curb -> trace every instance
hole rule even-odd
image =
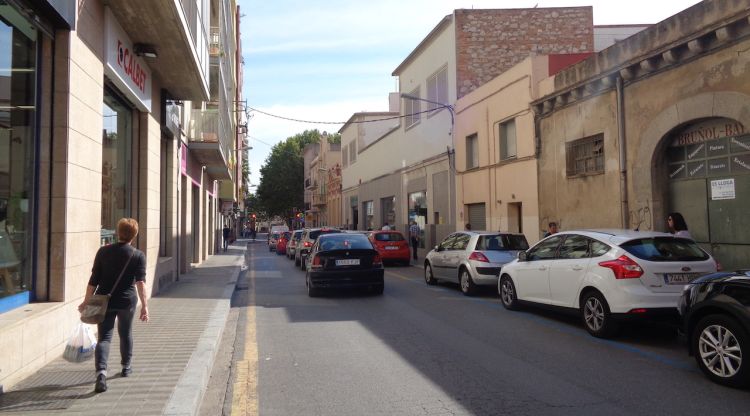
[[[236,264],[236,270],[232,274],[219,301],[212,312],[205,329],[199,339],[195,350],[191,356],[182,375],[179,380],[164,410],[162,415],[178,416],[193,415],[197,414],[206,391],[218,348],[229,313],[231,298],[237,284],[239,275],[242,271],[242,265],[243,259]]]

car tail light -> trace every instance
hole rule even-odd
[[[373,266],[382,266],[382,259],[380,255],[378,254],[376,254],[373,259]]]
[[[306,241],[305,241],[303,245],[305,246],[303,247],[311,247],[312,244],[310,242]]]
[[[640,278],[644,273],[642,268],[634,261],[624,254],[617,259],[609,261],[600,262],[599,265],[613,270],[616,279],[625,279]]]
[[[323,267],[322,262],[320,256],[316,255],[315,255],[312,260],[311,264],[311,268],[314,269],[322,268]]]
[[[633,314],[643,314],[648,312],[649,311],[645,308],[637,308],[629,311],[628,313]]]
[[[473,260],[483,262],[489,263],[488,259],[483,253],[475,251],[469,256],[469,260]]]

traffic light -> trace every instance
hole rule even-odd
[[[256,215],[254,212],[252,215],[252,219],[256,220],[254,219],[256,219]]]

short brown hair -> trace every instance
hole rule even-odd
[[[117,224],[117,230],[118,240],[122,242],[130,242],[137,236],[139,229],[138,223],[135,219],[131,218],[121,218]]]

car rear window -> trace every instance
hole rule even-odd
[[[478,238],[476,249],[481,251],[494,250],[500,251],[505,250],[525,250],[529,248],[528,243],[524,235],[495,234],[497,235],[483,235]]]
[[[682,238],[664,237],[655,237],[630,240],[620,245],[624,250],[640,259],[651,261],[703,261],[709,258],[708,254],[701,249],[694,241]]]
[[[375,236],[375,240],[380,241],[403,241],[404,239],[403,235],[401,233],[397,233],[393,232],[395,233],[376,233]]]
[[[372,245],[366,236],[362,234],[339,233],[338,235],[329,235],[319,241],[320,250],[326,251],[329,250],[339,250],[362,249],[373,249]]]
[[[325,234],[337,233],[341,233],[341,231],[339,230],[332,229],[328,230],[320,230],[310,231],[309,236],[310,240],[316,240],[320,235]]]
[[[293,237],[294,240],[300,240],[302,236],[302,231],[295,231]]]

